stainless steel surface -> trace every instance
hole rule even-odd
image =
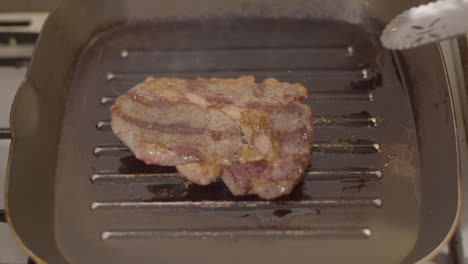
[[[49,12],[53,10],[58,4],[59,0],[15,0],[13,1],[3,1],[0,5],[0,12],[30,12],[28,13],[35,12]]]
[[[48,13],[32,13],[26,12],[16,13],[12,13],[0,13],[0,28],[1,32],[22,33],[33,33],[37,34],[41,29],[44,22],[48,15]]]
[[[0,203],[2,208],[5,203],[4,199],[5,189],[6,168],[10,143],[9,136],[9,120],[11,107],[15,93],[26,75],[27,63],[31,56],[35,37],[39,32],[45,17],[44,13],[20,13],[10,14],[0,13],[0,39],[7,41],[0,43],[0,137],[0,183]],[[6,224],[0,224],[0,263],[11,264],[25,264],[28,258],[26,253],[21,249],[10,229]],[[24,43],[24,34],[28,34],[26,39],[33,42]],[[29,221],[34,224],[33,218]],[[0,10],[4,7],[1,3]],[[16,25],[15,27],[11,27],[11,25]],[[23,24],[21,27],[17,25]]]
[[[35,47],[31,44],[23,45],[17,45],[14,41],[10,41],[10,43],[2,45],[0,43],[0,58],[4,59],[25,58],[30,58],[32,55],[33,47]]]
[[[17,89],[26,74],[26,68],[5,67],[0,67],[0,80],[2,80],[0,84],[0,127],[6,128],[9,127],[9,116],[12,102]],[[25,264],[27,259],[27,255],[19,246],[7,224],[0,223],[0,263],[5,264]],[[2,208],[5,203],[4,199],[5,189],[6,168],[10,143],[10,139],[0,139],[0,208]]]

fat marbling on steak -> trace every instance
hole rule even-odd
[[[294,187],[301,179],[305,169],[310,165],[310,157],[312,145],[313,127],[312,115],[309,107],[302,102],[307,96],[307,91],[302,85],[281,82],[273,78],[266,79],[261,83],[256,83],[252,76],[243,76],[237,79],[207,78],[190,79],[172,78],[148,78],[117,99],[115,104],[111,107],[112,119],[111,125],[114,132],[131,150],[137,158],[149,164],[168,166],[175,166],[180,173],[189,180],[197,184],[206,185],[221,177],[227,186],[234,195],[256,194],[265,199],[272,199],[291,192]]]

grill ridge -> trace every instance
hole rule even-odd
[[[347,227],[335,228],[331,227],[315,228],[296,228],[292,227],[284,228],[242,228],[234,227],[232,228],[226,227],[221,230],[203,229],[179,230],[130,230],[106,231],[101,234],[101,238],[104,240],[141,239],[179,239],[181,238],[202,239],[232,238],[237,237],[275,237],[282,238],[289,237],[309,239],[311,238],[318,239],[369,239],[372,233],[370,229],[366,227]]]
[[[169,209],[182,210],[191,209],[195,210],[212,209],[230,209],[241,210],[250,209],[255,210],[263,208],[271,209],[288,208],[308,208],[323,207],[327,208],[348,207],[363,207],[380,208],[383,203],[380,198],[370,198],[312,198],[309,200],[302,200],[296,201],[292,200],[286,201],[211,201],[207,200],[203,201],[168,201],[148,202],[144,201],[100,202],[94,202],[90,205],[92,210],[100,210],[143,209]]]

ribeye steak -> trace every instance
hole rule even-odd
[[[112,128],[115,134],[132,150],[136,157],[147,163],[168,166],[175,166],[182,175],[194,183],[206,185],[221,177],[234,195],[256,194],[266,199],[272,199],[291,192],[295,185],[300,181],[305,169],[310,165],[313,130],[312,114],[309,107],[302,102],[307,96],[307,91],[302,85],[280,82],[273,78],[266,79],[261,83],[256,83],[252,76],[243,76],[236,79],[200,78],[196,79],[164,78],[148,78],[118,98],[111,108],[112,116]]]

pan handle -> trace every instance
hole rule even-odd
[[[10,129],[8,128],[0,128],[0,139],[9,139],[11,138]]]

